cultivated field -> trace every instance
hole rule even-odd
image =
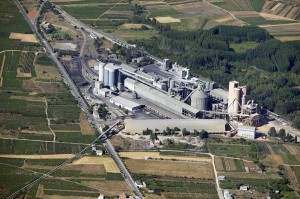
[[[140,174],[146,174],[163,176],[167,175],[170,176],[179,177],[198,178],[209,179],[213,179],[213,173],[211,164],[206,162],[190,162],[163,160],[150,160],[130,159],[126,159],[124,160],[130,172]]]
[[[20,42],[27,42],[34,43],[38,43],[38,42],[34,34],[29,34],[15,33],[11,33],[9,37],[11,39],[18,39],[22,41]]]
[[[118,154],[122,157],[124,157],[132,159],[143,160],[147,157],[148,158],[155,159],[174,160],[188,161],[207,162],[211,162],[211,158],[203,157],[196,157],[182,156],[162,155],[158,152],[121,152]]]
[[[106,172],[116,173],[120,173],[120,171],[116,164],[115,164],[114,160],[108,157],[84,157],[78,160],[71,164],[78,165],[104,165]]]

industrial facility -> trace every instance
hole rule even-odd
[[[222,128],[215,130],[207,128],[203,129],[212,132],[225,132],[223,122],[229,123],[233,130],[238,131],[238,125],[249,126],[259,126],[259,105],[250,100],[246,101],[247,90],[247,86],[240,86],[238,81],[229,81],[229,91],[220,88],[216,88],[215,82],[201,78],[192,77],[189,70],[180,66],[176,63],[173,65],[169,59],[164,59],[159,70],[154,71],[144,70],[145,69],[122,64],[104,63],[100,62],[93,67],[99,71],[99,77],[96,82],[93,90],[94,94],[105,97],[111,96],[110,102],[116,105],[124,108],[130,111],[135,111],[145,106],[142,104],[136,103],[135,99],[141,98],[172,113],[177,115],[183,119],[193,118],[192,119],[200,118],[206,120],[198,120],[202,121],[210,122],[217,127],[217,123],[221,124]],[[120,97],[124,92],[132,96],[128,99]],[[182,124],[188,125],[185,121]],[[256,137],[251,135],[249,138]],[[145,124],[143,131],[147,125]],[[197,129],[201,128],[199,125]],[[147,123],[151,122],[147,120]]]

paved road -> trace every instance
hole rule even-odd
[[[80,106],[83,111],[87,116],[91,124],[101,133],[101,128],[99,123],[97,123],[92,115],[89,110],[89,107],[75,84],[72,80],[67,71],[58,59],[52,49],[48,42],[44,40],[33,23],[30,20],[18,0],[14,0],[17,6],[23,15],[23,16],[36,36],[40,43],[45,49],[49,55],[56,64],[58,69],[67,85],[78,102]],[[45,177],[50,174],[61,168],[65,164],[69,163],[76,159],[81,157],[89,148],[101,139],[105,137],[106,133],[120,121],[116,122],[110,129],[101,134],[97,139],[90,144],[78,154],[73,157],[69,159],[61,165],[58,166],[51,170],[47,173],[33,181],[18,191],[6,198],[13,198],[21,192],[31,187]],[[124,176],[126,181],[132,189],[134,193],[142,199],[143,197],[141,193],[135,184],[132,178],[120,159],[117,155],[112,145],[108,139],[106,139],[105,142],[108,149],[111,153],[112,157],[116,160],[116,162]]]

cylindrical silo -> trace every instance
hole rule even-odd
[[[99,64],[99,81],[102,82],[104,81],[104,67],[105,63],[101,62]]]
[[[108,86],[109,84],[109,69],[108,68],[104,68],[104,86]]]
[[[170,87],[171,89],[175,88],[175,80],[170,80]]]
[[[199,110],[207,110],[208,108],[208,95],[201,89],[197,89],[191,96],[191,106]]]
[[[240,97],[241,89],[239,88],[235,88],[234,91],[234,100],[233,113],[238,114],[239,110],[239,104],[241,100]]]
[[[108,87],[109,85],[111,89],[112,88],[116,85],[116,70],[111,68],[109,70],[109,80]]]

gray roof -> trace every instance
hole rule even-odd
[[[133,133],[140,133],[144,130],[148,128],[153,130],[156,129],[163,130],[167,128],[167,127],[172,128],[177,127],[181,129],[185,128],[190,131],[193,131],[194,129],[199,130],[205,130],[209,132],[216,132],[214,133],[221,132],[219,133],[225,132],[225,127],[226,121],[225,121],[221,119],[164,119],[166,120],[160,119],[151,119],[143,120],[127,119],[123,122],[125,123],[125,127],[124,131],[126,132]]]
[[[126,71],[127,72],[134,73],[138,70],[135,68],[130,66],[123,63],[120,65],[120,66],[122,70]]]
[[[183,108],[195,114],[199,113],[199,110],[195,108],[194,108],[187,104],[183,102],[173,98],[170,96],[158,90],[144,84],[140,83],[136,83],[135,86],[135,90],[139,96],[140,95],[141,95],[165,106],[171,109],[181,113]]]
[[[139,104],[130,100],[127,99],[120,96],[117,96],[110,99],[110,100],[117,103],[121,104],[127,107],[133,108],[136,107],[141,106],[141,104]]]
[[[204,98],[208,98],[208,96],[203,90],[199,90],[197,89],[191,96],[191,98],[199,98],[203,99]]]
[[[210,95],[217,98],[221,98],[225,100],[228,100],[228,95],[229,95],[228,91],[226,91],[220,88],[216,89],[214,89],[210,91]]]
[[[255,131],[256,129],[256,127],[251,126],[239,125],[238,128],[238,130],[242,130],[251,131]]]
[[[105,65],[105,69],[112,70],[120,69],[120,67],[113,64],[111,63],[109,63]]]

